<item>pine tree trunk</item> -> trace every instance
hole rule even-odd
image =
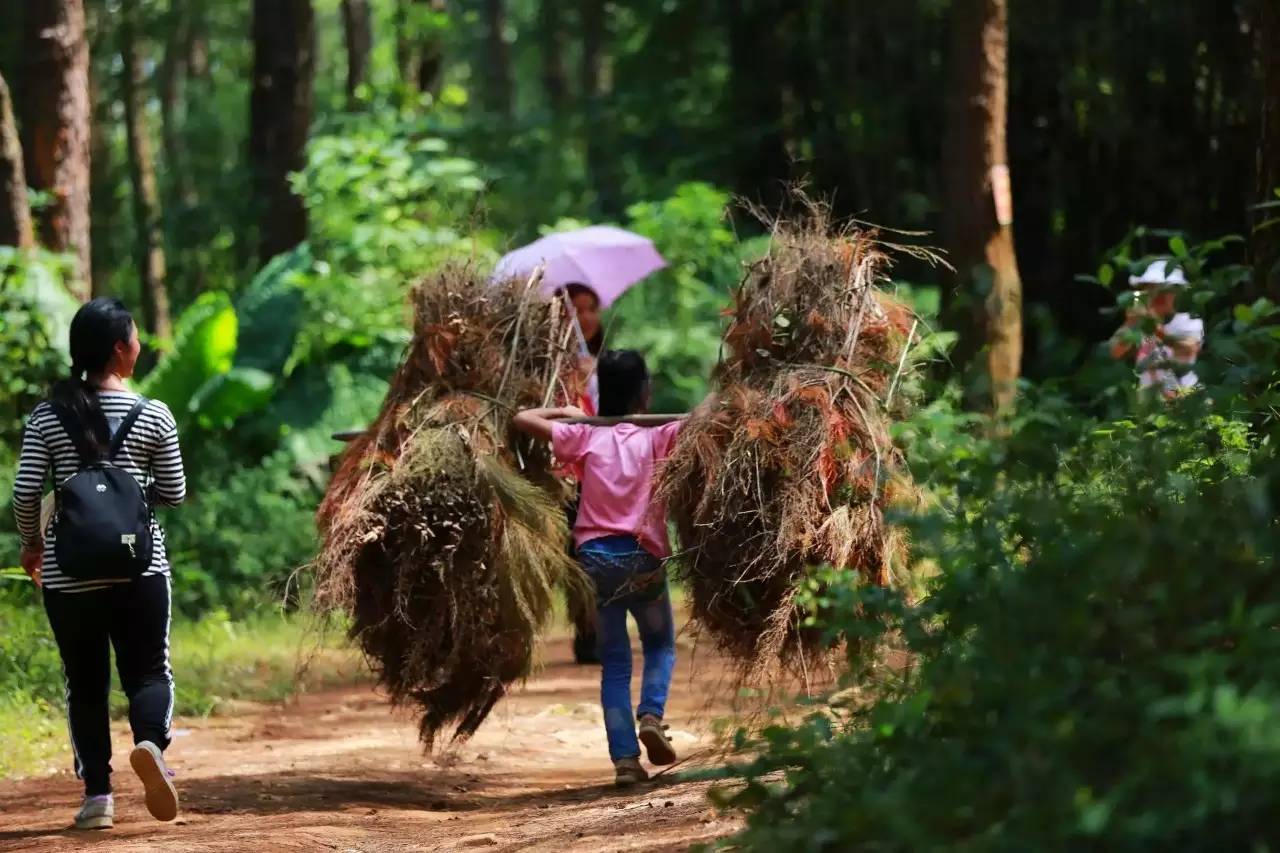
[[[26,7],[25,71],[23,77],[23,123],[27,180],[34,189],[49,193],[50,203],[39,215],[39,233],[44,244],[53,250],[71,252],[76,258],[75,280],[70,287],[74,295],[85,301],[91,294],[90,211],[90,155],[89,48],[86,33],[83,0],[41,0]]]
[[[305,166],[305,148],[312,118],[315,57],[314,15],[310,0],[253,0],[254,75],[250,115],[250,159],[254,173],[255,191],[260,214],[259,257],[262,262],[297,245],[307,237],[307,215],[301,199],[292,193],[287,175]]]
[[[959,358],[971,358],[981,351],[987,387],[982,390],[983,406],[1001,414],[1014,404],[1022,357],[1022,290],[1013,243],[1011,203],[998,215],[996,198],[1001,183],[1008,184],[1006,125],[1008,80],[1007,0],[958,0],[953,4],[948,125],[943,155],[946,196],[946,230],[950,259],[957,271],[956,291],[947,298],[951,314],[960,327]]]
[[[1261,0],[1260,33],[1260,60],[1263,72],[1263,103],[1259,151],[1257,196],[1260,203],[1274,203],[1280,201],[1276,193],[1280,188],[1280,0]],[[1267,208],[1260,211],[1259,223],[1271,223],[1254,231],[1252,250],[1254,256],[1258,290],[1273,301],[1280,303],[1280,208]]]
[[[121,89],[124,108],[129,167],[132,189],[136,237],[135,254],[141,284],[144,325],[151,334],[163,340],[172,339],[172,328],[166,280],[166,267],[159,199],[152,148],[145,113],[146,100],[144,62],[137,36],[138,0],[123,0],[119,25],[120,53],[122,62]]]
[[[189,71],[189,45],[192,27],[189,0],[174,0],[169,34],[162,63],[159,70],[160,84],[161,128],[165,170],[173,188],[172,194],[183,208],[190,209],[198,205],[198,198],[190,170],[182,127],[184,91]]]
[[[486,111],[506,119],[511,117],[513,106],[513,87],[510,48],[505,38],[506,20],[506,10],[504,0],[484,0],[485,42],[484,96]]]
[[[342,0],[342,10],[344,25],[347,62],[346,90],[348,109],[358,109],[358,88],[367,82],[370,55],[372,50],[372,26],[371,13],[368,0]]]
[[[15,121],[10,92],[4,78],[0,75],[0,245],[13,246],[23,249],[33,248],[35,242],[26,182],[22,148]]]
[[[561,0],[540,0],[538,22],[542,81],[544,94],[547,104],[554,116],[558,118],[563,115],[567,103],[568,87],[564,59],[564,46],[562,36]]]
[[[109,138],[110,125],[114,124],[111,114],[114,101],[102,98],[99,72],[91,62],[89,73],[89,100],[93,108],[90,131],[91,217],[93,232],[91,263],[93,288],[92,297],[96,298],[103,295],[117,261],[112,255],[110,239],[98,239],[104,230],[119,219],[116,195],[118,180]],[[90,22],[91,32],[97,24]]]

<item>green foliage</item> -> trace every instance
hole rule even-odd
[[[209,293],[200,297],[179,316],[174,326],[174,343],[172,349],[138,385],[138,393],[166,402],[181,426],[197,413],[193,402],[208,397],[201,392],[205,386],[230,370],[236,349],[238,329],[237,316],[229,298],[224,293]]]
[[[754,808],[747,844],[795,849],[1061,849],[1101,843],[1109,849],[1253,849],[1269,837],[1279,762],[1270,733],[1280,721],[1280,689],[1273,668],[1280,620],[1273,566],[1280,540],[1274,520],[1280,498],[1280,463],[1240,425],[1209,419],[1194,404],[1185,411],[1151,413],[1121,428],[1082,434],[1059,468],[1044,465],[1038,429],[1016,434],[963,474],[970,497],[911,524],[921,552],[936,560],[941,573],[928,598],[915,608],[892,601],[882,608],[918,658],[919,676],[868,709],[822,716],[795,730],[776,728],[765,732],[766,757],[748,770],[749,785],[731,801]],[[786,785],[774,787],[764,781],[777,768],[787,768]]]
[[[42,252],[28,253],[0,245],[0,446],[16,447],[24,421],[34,405],[46,396],[50,384],[65,373],[69,362],[66,350],[67,332],[78,303],[65,290],[65,277],[69,270],[67,258]]]
[[[292,457],[282,450],[251,466],[242,465],[224,451],[205,455],[200,467],[213,472],[220,463],[228,470],[209,488],[196,488],[191,500],[178,510],[165,513],[166,540],[175,577],[174,592],[175,606],[186,613],[201,613],[212,607],[222,607],[235,614],[245,613],[262,601],[282,601],[289,576],[314,556],[316,545],[314,511],[323,492],[321,483],[297,475]]]
[[[316,260],[302,281],[307,308],[298,358],[311,358],[340,343],[366,346],[376,334],[405,328],[404,298],[410,283],[446,258],[484,250],[467,227],[483,182],[475,163],[450,153],[448,142],[431,133],[429,125],[422,120],[402,119],[388,110],[373,120],[340,121],[310,143],[307,166],[294,177],[294,189],[306,202],[310,225],[310,244]]]
[[[730,290],[740,280],[742,259],[763,249],[757,244],[741,245],[727,222],[728,194],[706,184],[685,184],[670,199],[635,204],[628,209],[628,228],[651,238],[670,265],[627,292],[612,310],[608,320],[608,345],[612,348],[634,348],[646,355],[654,380],[652,408],[656,411],[688,411],[705,397],[710,375],[719,357],[722,310],[727,306]]]

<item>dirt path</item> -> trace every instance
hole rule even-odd
[[[115,726],[117,809],[115,830],[87,834],[66,830],[81,790],[71,773],[0,784],[0,850],[193,851],[375,851],[514,850],[554,851],[679,850],[732,833],[737,824],[716,814],[707,804],[705,783],[660,781],[624,794],[614,791],[598,706],[598,674],[594,668],[573,666],[567,643],[555,643],[546,652],[549,662],[540,674],[506,700],[451,764],[422,755],[413,722],[366,688],[313,694],[285,707],[260,708],[235,716],[174,723],[180,730],[170,754],[179,777],[184,809],[177,824],[160,825],[147,816],[123,752],[128,746],[127,728]],[[710,748],[715,718],[728,712],[729,690],[712,686],[721,681],[718,661],[683,654],[668,715],[682,757]]]

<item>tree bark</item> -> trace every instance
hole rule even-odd
[[[484,104],[488,112],[506,119],[511,118],[513,106],[513,88],[510,47],[505,38],[506,20],[506,10],[504,0],[484,0],[485,40]]]
[[[353,110],[358,107],[358,88],[367,82],[370,55],[372,50],[372,20],[368,0],[342,0],[342,11],[344,24],[347,64],[346,89],[348,108]]]
[[[22,147],[15,121],[10,92],[4,78],[0,75],[0,245],[15,246],[21,249],[31,249],[35,243],[23,159]]]
[[[288,175],[304,167],[306,144],[312,118],[315,57],[314,15],[310,0],[253,0],[254,75],[250,114],[250,156],[260,217],[259,258],[263,261],[292,248],[307,238],[307,215],[301,199],[291,192]]]
[[[122,62],[121,83],[136,235],[135,254],[141,285],[144,326],[152,335],[167,340],[173,336],[166,280],[166,267],[159,199],[152,148],[145,113],[146,100],[144,62],[137,36],[138,9],[137,0],[123,0],[119,25],[120,54]]]
[[[948,125],[943,152],[947,243],[957,274],[956,290],[948,295],[950,312],[960,326],[962,358],[982,352],[987,388],[982,389],[983,405],[997,413],[1008,412],[1014,404],[1022,357],[1022,288],[1014,249],[1010,201],[1000,217],[996,197],[1001,183],[1009,185],[1006,128],[1008,80],[1008,37],[1007,0],[958,0],[953,4]]]
[[[184,0],[188,17],[188,26],[185,34],[186,54],[186,64],[190,78],[206,82],[211,81],[211,73],[209,61],[209,42],[206,0]]]
[[[1259,34],[1260,60],[1263,72],[1263,102],[1259,150],[1257,196],[1259,203],[1273,203],[1280,200],[1276,193],[1280,186],[1280,0],[1262,0]],[[1257,228],[1253,235],[1253,250],[1258,290],[1274,302],[1280,302],[1280,208],[1267,208],[1260,211],[1258,221],[1265,226]]]
[[[538,21],[542,82],[544,94],[548,107],[557,118],[563,115],[567,103],[568,85],[564,61],[564,46],[562,35],[561,0],[540,0]]]
[[[730,62],[729,111],[739,149],[734,153],[733,178],[737,191],[746,199],[760,202],[768,209],[778,211],[785,196],[791,161],[787,146],[785,92],[783,84],[785,57],[778,38],[779,23],[791,10],[786,0],[726,0],[724,16],[727,24]]]
[[[23,104],[27,180],[34,189],[49,193],[50,201],[38,216],[40,238],[50,249],[72,253],[75,257],[75,279],[70,286],[74,296],[85,301],[91,294],[90,211],[90,155],[89,48],[86,33],[83,0],[42,0],[25,8],[26,41]]]
[[[189,72],[190,53],[189,44],[193,25],[189,0],[174,0],[173,13],[169,22],[170,30],[162,63],[159,70],[160,84],[161,128],[164,162],[174,196],[184,209],[194,208],[199,201],[190,169],[182,127],[184,92]]]

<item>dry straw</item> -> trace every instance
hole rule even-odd
[[[802,224],[776,223],[768,256],[749,267],[730,308],[713,401],[690,418],[659,480],[681,542],[681,565],[696,623],[756,681],[783,672],[804,673],[829,652],[828,638],[805,623],[810,615],[798,596],[820,565],[857,573],[859,583],[882,586],[905,585],[905,543],[900,533],[885,523],[885,506],[915,498],[904,462],[889,433],[895,409],[903,405],[902,374],[913,367],[907,355],[917,323],[910,310],[881,289],[893,248],[880,241],[876,231],[853,226],[833,231],[827,208],[811,204]],[[934,256],[907,248],[927,261]]]
[[[315,564],[318,607],[347,612],[352,633],[394,702],[418,707],[421,738],[429,748],[449,726],[460,739],[473,733],[511,684],[528,673],[537,636],[551,618],[556,585],[582,583],[578,568],[566,557],[565,486],[555,477],[548,447],[517,438],[510,430],[511,417],[518,409],[577,398],[584,380],[577,370],[571,331],[559,306],[538,295],[538,277],[490,284],[471,267],[454,266],[426,278],[413,290],[414,335],[374,425],[344,453],[318,514],[324,544]]]

